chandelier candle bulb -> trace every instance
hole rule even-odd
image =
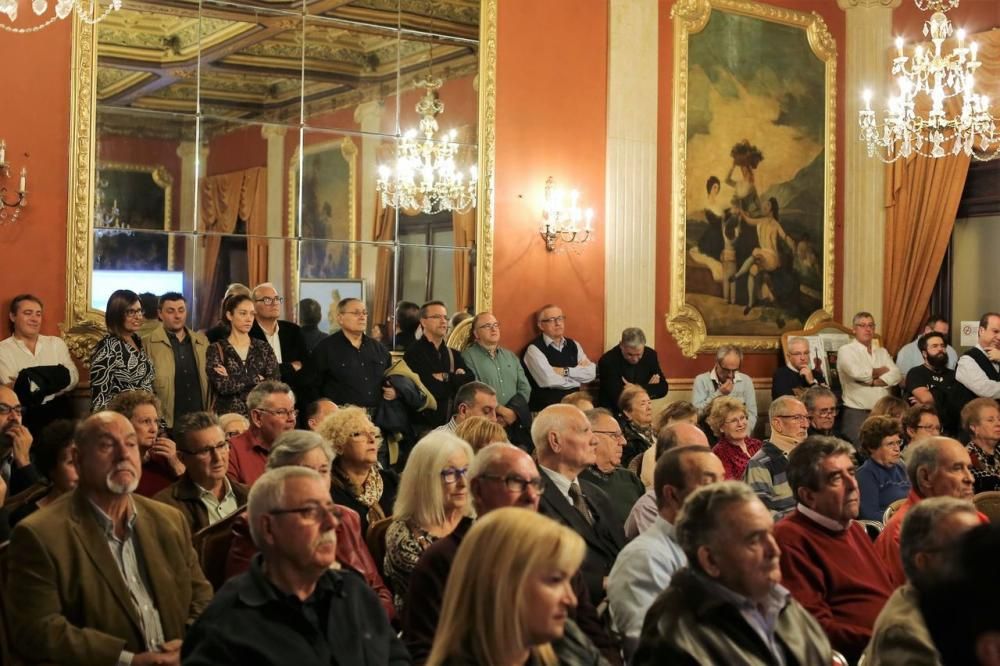
[[[23,195],[26,191],[26,181],[27,171],[26,167],[22,167],[20,174],[19,187],[18,191]]]

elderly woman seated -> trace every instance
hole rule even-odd
[[[997,450],[997,444],[1000,439],[1000,410],[996,401],[990,398],[977,398],[966,404],[961,413],[962,428],[970,435],[967,449],[970,455],[976,493],[1000,490],[1000,454]]]
[[[385,534],[386,550],[384,572],[394,593],[397,606],[400,610],[407,591],[409,576],[424,550],[437,540],[450,534],[463,517],[474,515],[467,480],[469,465],[474,455],[469,444],[454,435],[441,431],[432,431],[418,442],[411,451],[402,476],[393,512],[393,519]]]
[[[360,519],[357,513],[348,507],[339,506],[341,513],[337,533],[336,565],[350,568],[360,573],[377,595],[390,620],[396,616],[391,594],[387,588],[368,549],[360,529]],[[292,430],[281,435],[274,443],[268,457],[267,470],[294,465],[308,467],[321,474],[329,483],[332,454],[330,446],[320,435],[308,431]],[[245,510],[233,525],[233,539],[225,566],[225,579],[231,578],[249,569],[251,557],[258,551],[250,536]]]
[[[647,392],[639,386],[633,385],[625,388],[620,395],[618,404],[619,410],[618,420],[626,440],[623,451],[622,459],[629,462],[634,458],[655,445],[656,437],[652,425],[653,419],[652,402]]]
[[[867,456],[867,460],[857,469],[856,478],[860,494],[859,519],[881,521],[886,510],[893,501],[906,498],[911,488],[905,465],[901,461],[901,442],[902,426],[898,420],[889,416],[870,416],[862,425],[859,437],[859,445]]]
[[[687,422],[697,426],[699,415],[698,411],[689,401],[677,401],[668,404],[656,417],[653,424],[653,430],[658,440],[665,427],[681,422]],[[653,475],[657,460],[656,453],[657,446],[654,444],[641,455],[629,461],[623,457],[623,462],[627,463],[628,468],[637,474],[647,490],[653,487]]]
[[[332,488],[332,497],[337,504],[351,508],[359,514],[361,519],[361,534],[366,535],[370,525],[391,515],[399,483],[398,475],[393,471],[380,468],[377,461],[382,438],[378,429],[370,420],[364,410],[358,407],[346,407],[329,414],[320,424],[317,432],[332,445],[335,457],[331,466]]]
[[[762,446],[762,441],[749,436],[749,426],[748,413],[744,402],[734,397],[719,397],[710,402],[707,420],[709,426],[718,439],[712,450],[722,462],[727,480],[742,481],[747,464],[752,456],[756,454]]]
[[[38,510],[50,504],[64,494],[73,490],[78,483],[78,473],[75,465],[74,444],[73,438],[76,422],[68,419],[58,419],[46,426],[31,451],[37,469],[45,480],[8,499],[6,508],[10,513],[9,523],[11,528],[24,518]]]

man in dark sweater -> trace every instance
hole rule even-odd
[[[425,387],[433,394],[437,404],[436,411],[426,410],[419,414],[425,425],[435,428],[444,424],[450,419],[453,407],[451,403],[457,391],[462,385],[475,380],[475,376],[468,369],[460,353],[448,347],[444,340],[448,330],[448,316],[445,304],[440,301],[430,301],[421,307],[420,314],[423,333],[405,352],[404,359],[411,370],[418,374]]]
[[[585,384],[592,382],[596,376],[596,366],[589,360],[581,345],[564,336],[566,317],[557,305],[546,305],[538,313],[536,321],[541,334],[530,343],[525,351],[523,360],[531,388],[530,409],[536,413],[550,405],[559,403],[563,397],[578,390]]]
[[[811,387],[826,385],[826,380],[820,367],[813,367],[810,356],[810,345],[808,339],[801,337],[794,337],[788,340],[785,354],[787,363],[777,368],[772,379],[772,400],[783,395],[790,395],[801,399],[803,393]]]
[[[279,364],[282,381],[292,388],[296,396],[298,409],[302,409],[315,398],[310,375],[306,370],[309,356],[305,340],[298,325],[292,322],[279,319],[284,298],[280,296],[271,283],[262,283],[254,288],[251,294],[255,310],[255,320],[250,332],[250,336],[267,342],[274,352]]]
[[[776,524],[774,533],[781,550],[781,566],[783,581],[794,597],[818,620],[834,648],[854,664],[870,640],[874,623],[894,589],[865,530],[855,521],[860,507],[860,496],[853,459],[854,449],[849,443],[829,437],[811,436],[790,453],[787,469],[788,480],[798,504],[793,512]]]
[[[949,433],[956,433],[958,425],[950,410],[949,395],[954,391],[955,371],[948,369],[947,341],[941,333],[931,332],[920,337],[917,342],[924,363],[909,370],[905,380],[904,397],[908,398],[911,404],[921,404],[935,407],[944,430]]]
[[[666,378],[658,363],[656,351],[646,345],[645,333],[639,328],[627,328],[623,330],[620,343],[606,352],[600,359],[597,366],[597,372],[600,379],[599,406],[614,412],[618,407],[618,399],[625,387],[629,385],[638,385],[645,389],[650,398],[654,400],[666,396],[669,388]]]

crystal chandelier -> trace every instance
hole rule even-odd
[[[79,19],[88,24],[95,24],[100,22],[112,12],[120,9],[122,5],[122,0],[111,0],[107,7],[102,10],[98,0],[57,0],[54,14],[42,23],[30,28],[15,28],[0,22],[0,29],[10,32],[21,33],[38,32],[56,21],[66,18],[75,11]],[[11,24],[17,20],[19,0],[0,0],[0,15],[6,15]],[[48,10],[49,5],[48,0],[32,0],[31,7],[36,16],[43,16]]]
[[[466,212],[475,206],[477,190],[477,168],[474,163],[468,170],[469,175],[466,179],[455,163],[460,144],[456,143],[457,132],[453,129],[438,140],[434,138],[439,128],[436,116],[444,111],[444,105],[434,92],[442,85],[442,80],[429,77],[415,84],[427,90],[415,107],[420,116],[419,131],[410,129],[402,136],[397,147],[395,169],[385,165],[379,166],[376,188],[381,196],[382,206],[418,210],[426,215],[447,211]]]
[[[978,45],[974,42],[966,46],[964,30],[954,31],[958,43],[949,54],[942,53],[942,43],[953,34],[953,26],[944,13],[958,6],[960,0],[914,0],[919,10],[934,12],[924,26],[923,35],[930,38],[934,48],[915,47],[912,57],[904,55],[904,42],[900,36],[895,39],[897,54],[892,63],[892,74],[899,91],[889,97],[884,119],[881,125],[871,107],[871,91],[864,90],[865,108],[859,112],[860,138],[866,145],[870,157],[878,156],[883,162],[892,162],[915,154],[935,158],[962,153],[984,161],[997,157],[1000,152],[1000,141],[987,96],[975,92],[975,72],[981,64],[977,57]],[[946,99],[961,97],[961,107],[957,114],[949,114],[946,108]]]

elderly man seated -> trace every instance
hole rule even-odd
[[[660,367],[655,349],[646,346],[646,336],[640,328],[632,327],[623,330],[619,344],[604,353],[597,363],[597,372],[600,380],[599,395],[599,403],[601,407],[613,411],[617,407],[619,397],[623,389],[631,385],[637,385],[644,389],[652,400],[658,399],[667,395],[669,388],[666,378]]]
[[[317,664],[400,665],[412,662],[393,629],[377,597],[357,572],[330,568],[336,561],[338,510],[330,498],[329,481],[312,469],[299,466],[287,466],[265,472],[250,490],[248,507],[251,535],[260,553],[254,557],[249,571],[228,582],[192,628],[183,648],[183,663],[190,666],[229,664]]]
[[[814,369],[810,355],[810,345],[808,339],[801,337],[793,337],[788,340],[785,353],[786,364],[778,367],[773,376],[771,394],[773,399],[783,395],[790,395],[801,399],[803,393],[811,387],[826,385],[826,380],[821,369]]]
[[[141,475],[138,441],[133,427],[125,416],[105,410],[84,420],[75,434],[80,482],[74,492],[20,522],[13,532],[8,555],[11,574],[7,583],[6,604],[17,611],[9,614],[13,650],[24,659],[65,664],[130,664],[134,666],[179,664],[179,655],[186,628],[211,600],[211,589],[198,564],[187,523],[176,509],[134,494]]]
[[[229,465],[227,475],[231,480],[250,487],[264,471],[271,446],[281,434],[295,428],[297,415],[295,395],[286,383],[269,380],[260,383],[249,392],[246,401],[250,416],[250,426],[248,430],[230,439]]]
[[[796,500],[787,479],[786,472],[790,453],[807,437],[809,418],[804,404],[791,396],[781,396],[771,403],[768,414],[771,426],[771,436],[748,462],[744,474],[744,480],[757,494],[777,519],[794,509]]]
[[[862,526],[855,522],[860,506],[860,494],[855,476],[854,449],[848,442],[824,436],[811,436],[800,444],[790,455],[787,470],[788,480],[797,503],[795,511],[775,525],[775,537],[782,550],[781,567],[785,583],[793,595],[820,623],[834,648],[854,663],[860,655],[871,636],[871,627],[892,591],[888,577],[879,565],[871,540]]]
[[[743,350],[733,345],[722,345],[717,351],[713,369],[694,378],[692,402],[697,409],[702,410],[708,407],[712,400],[720,396],[729,396],[740,399],[747,406],[748,432],[753,433],[758,417],[755,389],[751,378],[740,371],[743,358]]]
[[[676,521],[676,535],[690,565],[674,575],[665,593],[651,607],[644,622],[639,647],[631,663],[635,666],[670,664],[797,664],[803,666],[828,666],[833,660],[829,641],[814,618],[781,585],[780,551],[773,535],[773,521],[768,510],[751,490],[740,482],[728,481],[701,487],[687,498]]]

